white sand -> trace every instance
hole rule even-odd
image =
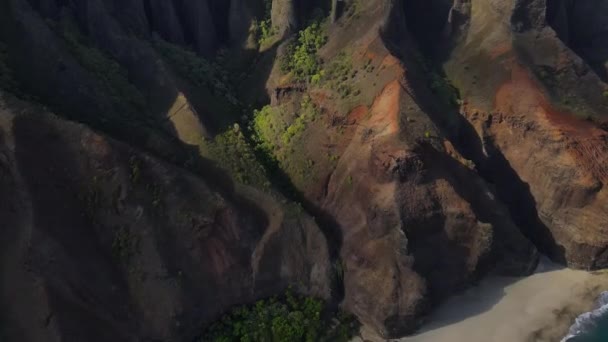
[[[535,274],[526,278],[516,278],[494,277],[486,279],[477,287],[449,300],[434,313],[418,335],[398,340],[402,342],[520,342],[558,341],[566,334],[575,317],[582,312],[590,310],[596,298],[602,290],[608,290],[608,278],[605,274],[597,275],[582,271],[559,269],[547,262],[543,262]]]
[[[591,310],[597,298],[602,291],[608,290],[608,273],[597,274],[561,268],[547,261],[543,261],[534,275],[524,278],[490,277],[481,282],[479,286],[468,290],[463,294],[452,298],[436,309],[418,334],[396,341],[403,342],[558,342],[566,335],[570,326],[579,314]],[[370,334],[368,329],[363,327],[361,337],[352,341],[384,341]]]

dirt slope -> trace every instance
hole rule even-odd
[[[9,319],[8,340],[190,340],[202,326],[233,306],[278,293],[290,284],[341,305],[384,338],[413,333],[436,304],[490,273],[524,275],[535,269],[539,251],[574,268],[608,267],[608,196],[604,185],[608,178],[608,94],[605,45],[607,8],[563,0],[382,0],[312,1],[8,0],[0,2],[0,87],[16,95],[3,96],[0,113],[0,165],[2,188],[0,207],[4,248],[2,294],[2,321]],[[315,26],[314,19],[332,17]]]

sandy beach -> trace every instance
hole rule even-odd
[[[560,341],[567,333],[570,326],[578,315],[592,309],[596,299],[602,291],[608,290],[608,275],[604,273],[592,273],[561,268],[548,262],[543,262],[534,275],[524,278],[490,277],[481,282],[480,285],[452,298],[438,308],[418,334],[396,341],[403,342],[550,342]],[[363,340],[376,341],[379,339],[367,335],[364,328],[362,334]]]

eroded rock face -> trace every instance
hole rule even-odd
[[[145,2],[150,15],[150,20],[151,24],[165,40],[178,45],[184,43],[184,35],[176,9],[172,1],[152,0]],[[204,20],[209,18],[200,18]]]
[[[276,294],[291,284],[312,295],[329,298],[333,274],[325,238],[312,219],[294,207],[289,207],[253,189],[241,191],[216,186],[219,180],[204,180],[81,126],[63,121],[37,108],[3,97],[0,103],[0,183],[3,187],[0,204],[2,256],[0,266],[3,274],[11,274],[0,281],[0,300],[2,307],[3,337],[10,341],[73,341],[192,340],[200,331],[201,323],[213,319],[233,305]]]
[[[296,146],[277,146],[292,151],[281,159],[286,177],[302,195],[304,206],[318,222],[279,196],[278,200],[251,188],[235,185],[222,169],[194,175],[157,158],[179,162],[177,156],[196,149],[201,139],[220,128],[209,123],[213,108],[169,69],[150,42],[158,36],[211,57],[219,46],[242,47],[254,16],[260,17],[259,2],[229,1],[90,0],[86,1],[10,0],[0,13],[0,38],[20,59],[13,71],[27,89],[68,118],[86,123],[154,153],[155,157],[76,124],[66,122],[15,100],[0,102],[0,221],[6,224],[0,241],[7,246],[1,266],[4,273],[15,275],[2,280],[0,301],[15,323],[8,336],[18,341],[63,340],[191,340],[201,325],[232,306],[275,294],[289,284],[302,284],[301,291],[337,301],[383,337],[398,337],[416,330],[433,306],[487,274],[525,275],[532,271],[538,259],[537,249],[573,267],[608,268],[608,191],[608,135],[605,130],[608,99],[600,68],[603,58],[604,8],[570,1],[516,0],[403,0],[343,1],[343,13],[328,29],[328,42],[318,55],[328,66],[343,51],[348,57],[350,95],[337,94],[336,84],[295,83],[275,65],[285,47],[263,54],[251,68],[271,92],[272,103],[286,125],[297,120],[304,98],[316,107],[318,117],[303,128]],[[124,69],[129,83],[145,96],[146,108],[128,122],[112,114],[124,108],[82,64],[49,20],[73,20],[90,42]],[[286,40],[306,23],[318,1],[273,0],[271,18],[279,36]],[[444,79],[421,58],[422,53],[436,54],[463,99],[446,105]],[[335,262],[344,271],[341,291],[333,291]]]
[[[606,82],[608,79],[608,46],[608,4],[602,1],[587,1],[583,2],[560,0],[553,0],[547,2],[547,16],[548,22],[557,33],[560,39],[586,60],[598,75]]]
[[[344,237],[341,254],[345,264],[345,305],[366,324],[370,325],[383,337],[396,337],[413,331],[420,325],[420,318],[435,304],[490,270],[503,274],[527,274],[535,268],[537,257],[536,250],[512,222],[508,213],[485,182],[463,163],[463,159],[452,149],[399,139],[396,134],[415,135],[416,125],[399,124],[399,112],[410,106],[412,102],[402,86],[396,81],[387,85],[370,110],[370,119],[359,122],[360,129],[356,130],[328,184],[328,195],[324,207],[335,216],[341,226]]]
[[[480,144],[476,151],[471,150],[483,176],[496,185],[499,196],[510,208],[511,214],[524,233],[534,241],[540,249],[555,259],[580,268],[606,268],[605,251],[608,246],[606,199],[606,172],[605,165],[608,149],[607,132],[600,128],[607,118],[608,100],[602,94],[607,87],[588,65],[559,39],[573,34],[568,28],[583,24],[577,18],[572,7],[550,7],[550,19],[558,31],[558,35],[545,21],[526,21],[525,18],[535,18],[548,5],[543,1],[516,2],[512,11],[498,11],[481,1],[473,2],[479,14],[471,16],[466,30],[445,65],[447,73],[456,83],[466,104],[463,112],[477,132],[478,138],[466,137],[469,141],[479,139]],[[512,26],[492,26],[490,21],[503,22],[510,17]],[[564,16],[568,16],[569,26],[561,25]],[[467,43],[475,41],[475,49]]]
[[[344,24],[343,31],[334,32],[336,40],[349,45],[354,71],[366,64],[374,66],[372,76],[354,76],[349,83],[366,90],[358,99],[359,105],[344,113],[339,111],[340,100],[330,90],[314,88],[311,97],[323,111],[321,123],[316,122],[309,128],[305,148],[299,146],[293,158],[311,158],[313,167],[307,179],[326,179],[325,188],[319,189],[313,184],[304,182],[299,189],[335,219],[342,236],[340,253],[344,268],[344,306],[384,338],[398,337],[414,331],[431,308],[456,290],[465,288],[474,280],[489,272],[514,275],[527,274],[534,269],[538,256],[535,248],[522,234],[492,188],[476,172],[472,163],[460,155],[438,125],[450,112],[438,106],[433,94],[421,80],[428,74],[408,51],[417,47],[407,30],[405,8],[402,3],[393,1],[382,6],[372,2],[362,9],[361,21],[367,24],[352,35],[354,28]],[[275,98],[276,106],[287,106],[300,100],[301,95],[294,91]],[[324,154],[339,156],[336,167],[324,169]],[[330,38],[328,45],[322,52],[322,57],[331,60],[337,51]],[[402,47],[397,50],[392,49],[395,43]],[[340,134],[335,131],[335,126],[341,126]]]
[[[252,48],[247,45],[250,34],[251,27],[256,7],[254,2],[249,2],[245,0],[234,0],[230,2],[229,14],[228,18],[230,34],[230,41],[232,45],[243,48]]]

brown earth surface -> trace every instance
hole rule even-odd
[[[0,81],[11,78],[7,92],[0,93],[0,230],[2,247],[0,295],[0,331],[11,341],[193,340],[203,326],[236,305],[277,294],[292,284],[301,293],[322,297],[356,315],[361,322],[386,339],[414,332],[437,305],[489,274],[519,276],[531,273],[541,253],[572,268],[596,269],[608,267],[608,87],[603,69],[608,55],[602,50],[608,7],[598,5],[595,12],[566,0],[349,0],[340,2],[335,21],[322,26],[328,40],[315,57],[324,71],[347,70],[344,75],[315,82],[299,82],[280,65],[292,42],[319,8],[329,13],[330,1],[273,0],[270,12],[264,14],[264,1],[8,0],[0,2],[0,71],[11,70]],[[264,156],[249,134],[253,123],[252,109],[270,103],[263,139],[273,144]],[[267,14],[273,23],[273,37],[260,43],[253,28]]]

